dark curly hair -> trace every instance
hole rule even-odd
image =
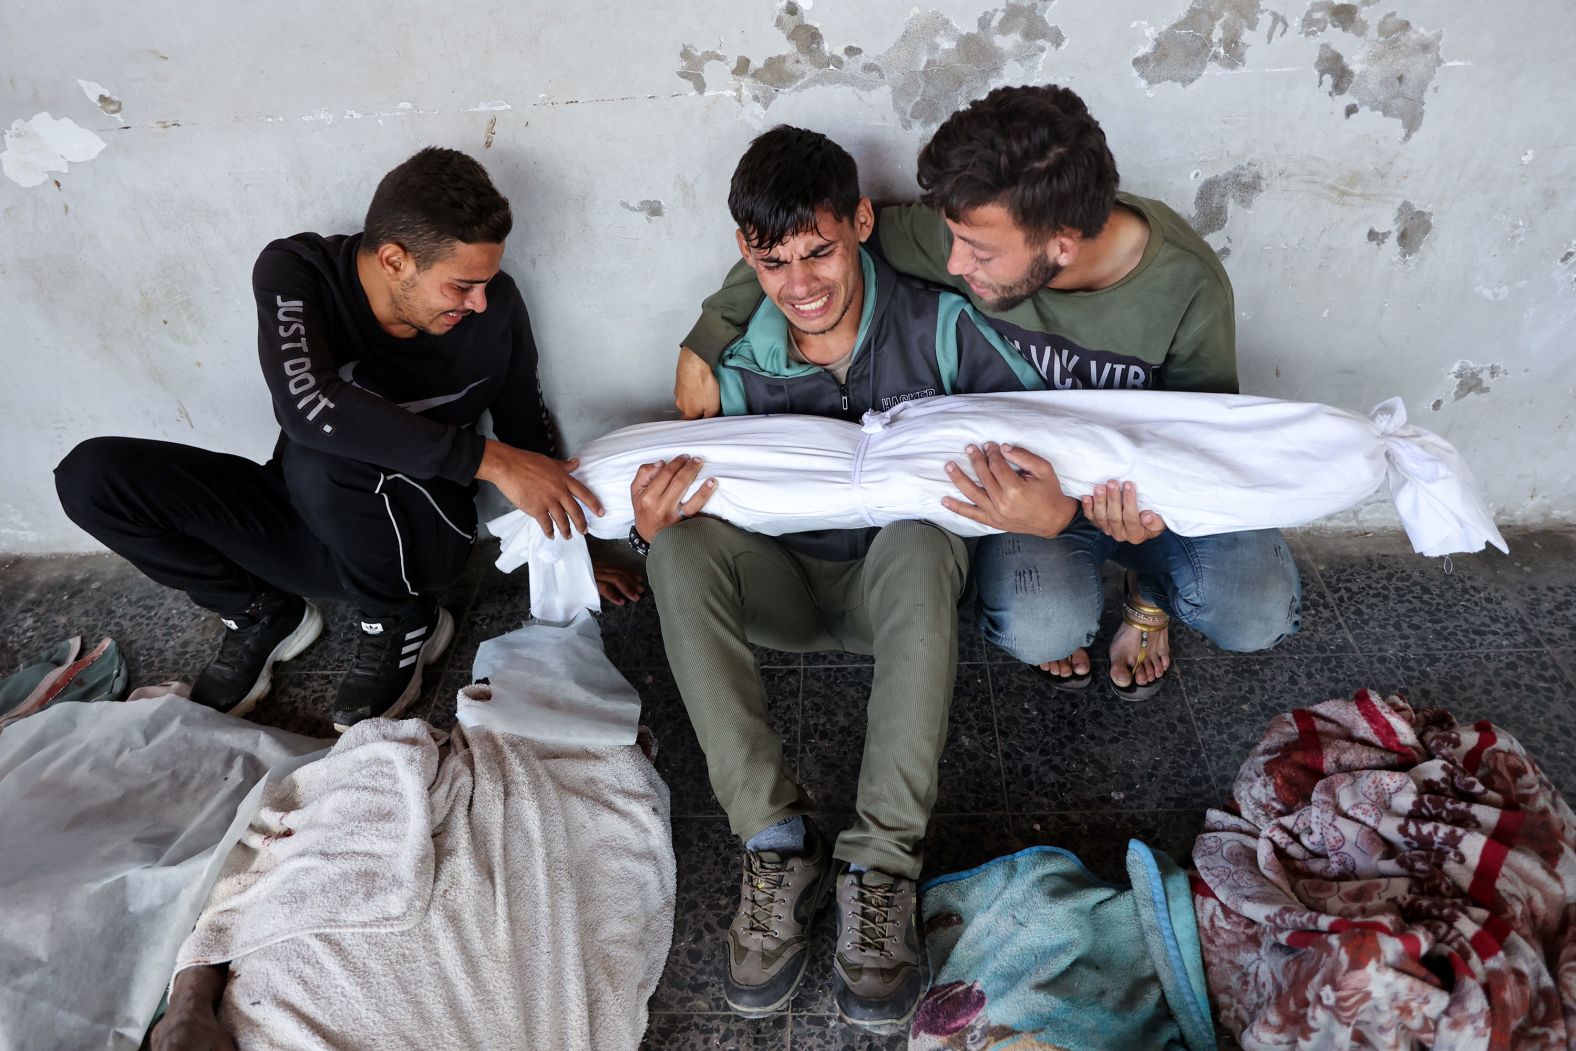
[[[422,269],[447,256],[454,242],[502,244],[512,228],[512,216],[508,200],[497,191],[483,166],[465,153],[447,148],[426,147],[386,174],[378,185],[366,215],[361,250],[370,252],[387,243],[400,244]]]
[[[1003,205],[1031,243],[1042,244],[1062,230],[1071,229],[1089,238],[1099,234],[1113,209],[1119,176],[1102,130],[1078,95],[1064,87],[1046,85],[999,88],[954,114],[940,126],[918,157],[918,179],[924,202],[956,221],[970,210],[992,203]]]
[[[861,198],[856,163],[848,152],[823,134],[782,124],[754,138],[733,173],[728,200],[730,213],[748,243],[758,251],[768,251],[789,237],[815,228],[818,208],[826,207],[839,222],[854,216]]]

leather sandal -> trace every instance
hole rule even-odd
[[[1110,684],[1113,692],[1123,700],[1138,701],[1145,700],[1159,692],[1171,670],[1169,662],[1162,674],[1150,682],[1140,685],[1136,679],[1136,668],[1143,664],[1148,655],[1151,633],[1167,630],[1171,619],[1164,610],[1143,600],[1133,587],[1131,596],[1124,601],[1123,614],[1124,623],[1140,632],[1140,644],[1137,656],[1129,670],[1134,679],[1126,686],[1122,686],[1112,680]]]

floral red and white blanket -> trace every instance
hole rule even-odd
[[[1210,991],[1219,1019],[1249,1051],[1272,1048],[1517,1049],[1576,1049],[1576,816],[1517,740],[1485,721],[1466,727],[1442,709],[1411,709],[1403,699],[1366,692],[1276,716],[1240,771],[1233,792],[1237,814],[1212,809],[1194,848],[1194,897]]]

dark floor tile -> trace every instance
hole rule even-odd
[[[1363,653],[1403,650],[1431,652],[1524,648],[1540,644],[1535,632],[1495,573],[1464,558],[1452,561],[1449,573],[1443,560],[1403,554],[1316,557],[1319,574],[1349,631]]]
[[[790,1020],[791,1046],[795,1051],[900,1051],[908,1046],[907,1031],[886,1035],[873,1034],[842,1022],[834,1013],[812,1014],[795,1010]]]
[[[661,634],[661,625],[654,598],[649,596],[640,601],[620,607],[605,603],[601,618],[602,631],[609,657],[619,668],[628,671],[668,668],[668,664]]]
[[[803,654],[803,664],[807,667],[873,666],[874,661],[873,656],[841,650],[825,650],[823,651],[810,651]]]
[[[354,603],[346,601],[317,601],[323,621],[323,631],[321,637],[291,662],[298,670],[308,671],[343,672],[353,663],[360,636],[359,614]]]
[[[853,809],[863,751],[866,709],[874,674],[873,666],[834,666],[804,669],[799,782],[820,809],[844,811]]]
[[[431,697],[431,702],[423,706],[412,705],[408,715],[418,715],[436,728],[442,730],[452,729],[456,722],[458,692],[471,681],[469,670],[452,669],[433,676],[434,681],[426,685],[422,695]]]
[[[1206,805],[1221,805],[1228,799],[1239,768],[1273,716],[1330,699],[1350,697],[1357,688],[1377,686],[1378,680],[1369,658],[1357,655],[1306,657],[1267,654],[1222,658],[1182,660],[1180,664],[1184,689],[1214,775],[1215,792],[1201,801]]]
[[[1110,808],[1135,809],[1180,808],[1204,805],[1214,794],[1210,773],[1175,670],[1161,691],[1143,703],[1121,700],[1105,686],[1106,666],[1097,660],[1094,671],[1096,684],[1079,695],[1053,691],[1030,669],[1021,665],[991,665],[1008,805],[1015,812]]]
[[[673,815],[714,815],[723,813],[710,784],[705,757],[670,672],[663,669],[625,673],[642,697],[641,721],[651,729],[659,747],[655,766],[670,788]],[[767,697],[769,723],[782,739],[784,762],[790,777],[798,772],[801,673],[799,668],[771,668],[760,670]]]
[[[180,595],[174,595],[163,615],[148,625],[142,634],[126,640],[123,648],[127,653],[134,685],[181,680],[192,683],[220,649],[225,630],[219,617],[197,607]]]
[[[653,1011],[728,1012],[721,984],[726,948],[726,931],[738,903],[742,850],[723,817],[674,818],[673,835],[677,869],[677,892],[673,941],[665,970],[649,1005]]]
[[[1576,690],[1569,676],[1551,660],[1546,650],[1444,655],[1427,658],[1406,655],[1384,656],[1375,659],[1383,693],[1401,692],[1415,707],[1445,707],[1464,723],[1487,719],[1514,735],[1567,797],[1576,799],[1576,723],[1571,718],[1571,706]]]
[[[643,1051],[705,1051],[710,1048],[719,1051],[772,1051],[789,1048],[789,1020],[786,1014],[778,1014],[759,1019],[747,1019],[728,1014],[652,1013],[642,1046]]]
[[[1017,831],[1014,820],[1008,815],[999,813],[934,816],[930,821],[924,844],[924,862],[921,881],[974,868],[996,858],[1014,853],[1027,843]]]
[[[801,783],[820,807],[850,811],[855,802],[864,753],[868,702],[875,675],[871,666],[806,667],[800,767]],[[1002,784],[1001,756],[986,664],[960,664],[948,724],[948,737],[940,758],[936,814],[998,812],[1007,809]]]
[[[284,665],[276,668],[272,690],[247,717],[252,722],[324,739],[338,739],[330,712],[340,676],[333,672],[304,671]]]
[[[1026,845],[1045,845],[1058,847],[1077,855],[1089,870],[1105,881],[1121,885],[1128,883],[1125,861],[1129,839],[1137,839],[1151,848],[1168,854],[1181,866],[1188,867],[1193,841],[1203,826],[1204,810],[1119,811],[1089,811],[1015,815],[1012,823],[1018,839]]]
[[[947,740],[940,759],[938,795],[933,814],[1005,812],[1007,807],[1004,791],[1000,749],[987,665],[982,664],[960,665],[949,720]]]
[[[171,600],[178,599],[190,610],[196,612],[185,598],[148,579],[117,555],[91,555],[28,560],[8,573],[6,632],[0,639],[0,667],[8,671],[54,643],[74,635],[81,635],[86,646],[107,635],[116,639],[127,659],[133,683],[141,683],[162,662],[159,657],[161,631],[169,638]],[[9,597],[14,586],[22,597],[13,602]]]
[[[473,665],[479,644],[522,627],[530,617],[528,597],[517,594],[506,595],[495,593],[479,594],[472,602],[463,619],[457,621],[456,638],[450,649],[449,662],[452,667],[469,669]]]

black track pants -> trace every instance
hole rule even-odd
[[[261,594],[278,591],[305,596],[355,600],[369,616],[405,613],[419,604],[418,595],[435,595],[454,583],[463,570],[476,532],[474,488],[438,479],[419,480],[284,441],[275,459],[263,466],[241,457],[155,440],[104,437],[83,442],[56,467],[56,487],[65,512],[75,523],[157,582],[185,591],[199,605],[224,615],[242,612]]]

